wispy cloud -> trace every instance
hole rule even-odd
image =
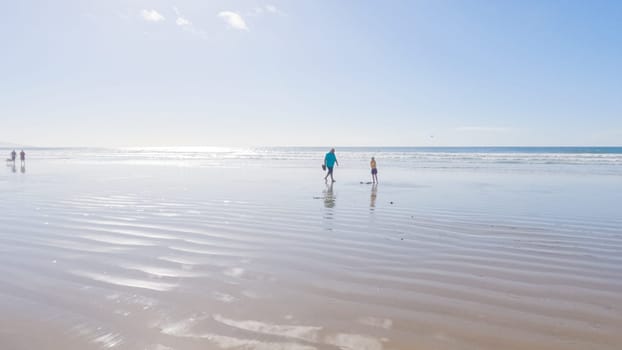
[[[186,26],[191,25],[191,22],[185,18],[181,17],[178,17],[176,20],[176,24],[179,26]]]
[[[504,127],[486,126],[465,126],[461,127],[455,128],[456,131],[481,132],[506,132],[512,130],[509,128]]]
[[[175,22],[178,26],[182,27],[186,26],[190,26],[192,23],[187,18],[183,17],[177,7],[173,7],[173,9],[177,17],[176,22]]]
[[[286,13],[276,7],[276,6],[270,4],[263,6],[254,8],[253,10],[245,14],[248,16],[253,17],[258,17],[264,15],[271,15],[269,14],[277,15],[286,16]]]
[[[181,29],[186,32],[197,36],[203,39],[207,39],[209,37],[205,31],[198,28],[186,17],[185,17],[177,7],[173,7],[173,10],[176,16],[175,24]]]
[[[243,18],[237,13],[230,11],[223,11],[218,14],[219,18],[220,17],[232,28],[239,30],[249,30]]]
[[[143,19],[147,21],[153,22],[157,22],[164,21],[165,17],[155,10],[151,10],[143,9],[140,14]]]
[[[272,5],[269,4],[265,6],[265,8],[268,13],[275,14],[283,16],[286,16],[287,14],[285,12],[273,5]]]

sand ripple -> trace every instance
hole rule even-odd
[[[112,348],[127,349],[269,349],[298,350],[325,349],[359,350],[408,349],[616,349],[622,342],[622,233],[619,221],[593,222],[579,218],[490,217],[484,212],[400,208],[320,207],[312,207],[318,201],[284,205],[247,201],[199,201],[181,196],[173,200],[128,194],[106,196],[79,195],[61,200],[28,198],[20,215],[7,208],[8,215],[1,220],[0,249],[0,310],[37,323],[37,328],[53,330],[52,324],[69,331],[60,335],[68,349]],[[0,320],[0,336],[17,345],[28,330],[6,317]]]

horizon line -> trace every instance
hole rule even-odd
[[[407,145],[337,145],[329,146],[325,145],[317,145],[313,146],[303,145],[296,145],[242,146],[204,145],[164,145],[156,146],[152,145],[138,146],[87,146],[83,145],[79,146],[45,146],[39,145],[35,146],[29,145],[19,145],[7,143],[0,143],[0,148],[19,148],[42,149],[48,148],[65,149],[90,148],[97,149],[121,149],[144,148],[235,148],[239,149],[244,148],[337,148],[428,148],[622,148],[622,145]]]

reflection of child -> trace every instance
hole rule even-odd
[[[377,184],[373,184],[372,187],[370,203],[370,208],[374,208],[377,196]]]
[[[374,183],[378,183],[377,172],[377,167],[376,162],[374,157],[372,157],[371,160],[370,164],[372,177],[372,182]]]

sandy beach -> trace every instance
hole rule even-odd
[[[484,168],[453,169],[400,166],[400,160],[386,161],[378,154],[380,185],[370,185],[365,155],[341,160],[333,186],[324,183],[319,161],[303,156],[299,159],[256,159],[250,156],[220,157],[196,167],[192,156],[179,162],[157,161],[143,153],[137,158],[89,154],[83,150],[79,161],[32,155],[24,172],[7,167],[0,174],[0,349],[142,349],[147,350],[210,349],[357,350],[466,349],[619,349],[622,339],[622,204],[619,158],[613,171],[598,171],[573,164],[564,167]]]

